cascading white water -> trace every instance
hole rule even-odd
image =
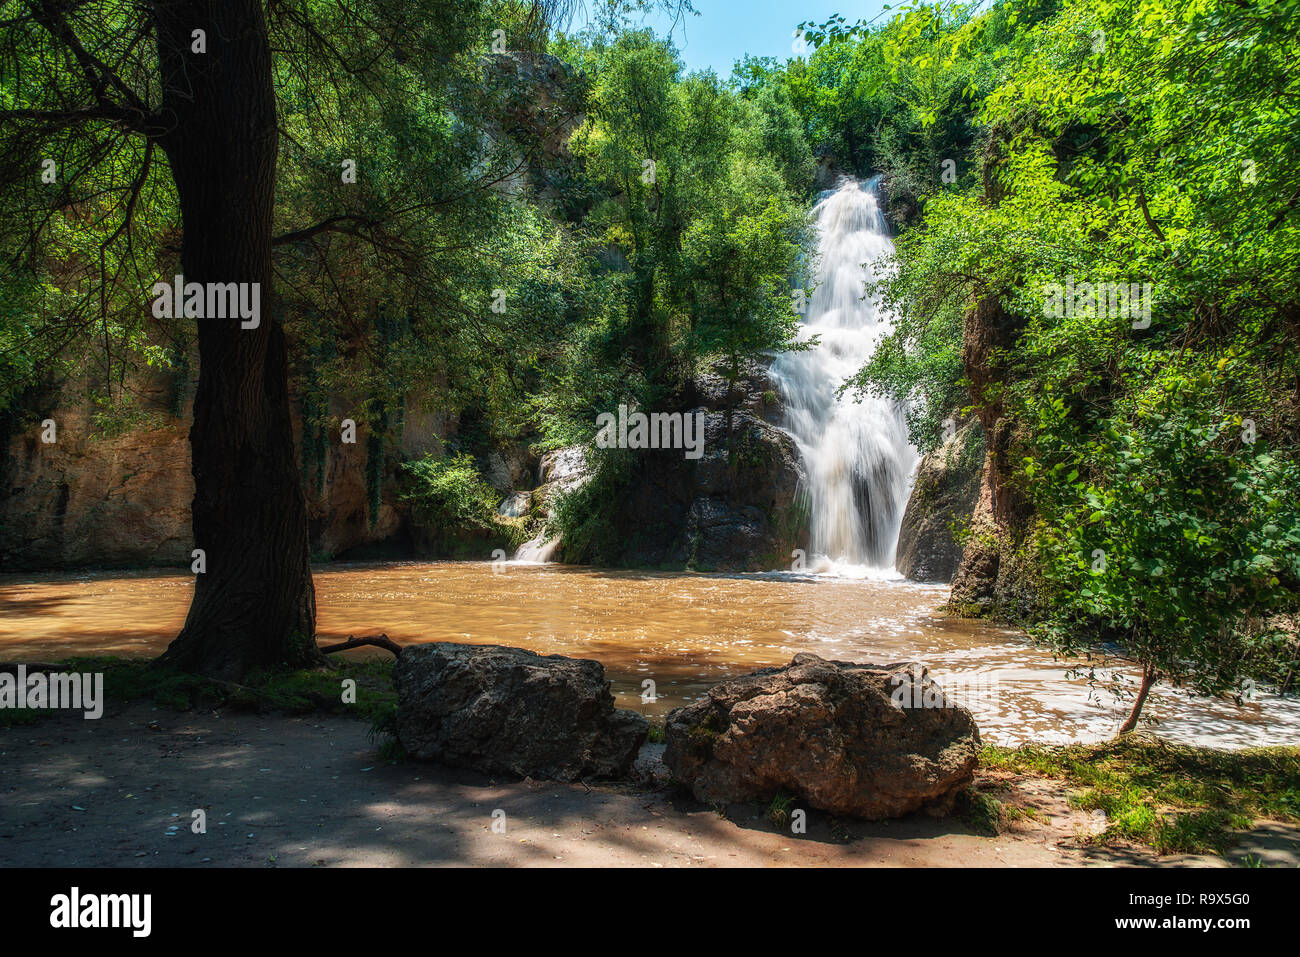
[[[810,553],[833,567],[855,566],[892,572],[898,533],[919,455],[909,441],[902,407],[891,401],[867,395],[858,402],[850,392],[837,398],[837,389],[862,367],[891,328],[890,318],[870,297],[864,298],[865,280],[885,267],[881,258],[893,250],[871,181],[866,187],[854,180],[847,180],[821,196],[814,210],[819,239],[817,283],[799,333],[802,339],[820,336],[820,344],[806,351],[785,353],[774,362],[771,370],[785,400],[787,428],[799,445],[805,464],[810,512]]]
[[[547,498],[551,504],[547,511],[547,522],[553,521],[553,509],[558,493],[571,492],[584,483],[590,476],[585,449],[580,446],[570,446],[550,452],[543,456],[539,468],[540,489],[549,486]],[[544,529],[537,536],[521,545],[513,558],[514,562],[526,564],[549,563],[560,546],[560,537],[548,537]]]

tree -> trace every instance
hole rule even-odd
[[[100,262],[120,243],[131,246],[138,205],[154,174],[170,174],[181,221],[180,267],[186,283],[257,284],[261,309],[255,325],[235,319],[199,319],[200,372],[191,433],[195,546],[206,553],[185,627],[160,660],[173,666],[234,681],[259,668],[309,665],[323,660],[314,643],[315,599],[310,569],[305,501],[296,465],[289,414],[285,334],[273,311],[272,268],[279,137],[277,86],[310,75],[311,96],[336,96],[341,114],[347,95],[372,96],[409,60],[436,78],[440,62],[486,32],[488,7],[504,22],[531,30],[556,10],[556,3],[478,4],[368,0],[345,7],[303,0],[101,0],[32,0],[5,4],[0,149],[8,156],[3,179],[32,191],[40,157],[55,149],[70,157],[62,179],[64,195],[103,170],[137,163],[127,182],[112,184],[122,199],[112,211],[121,225],[103,237]],[[278,238],[285,241],[380,226],[344,209]],[[53,214],[75,214],[76,207],[39,213],[36,203],[9,217],[27,224],[31,240],[20,247],[30,263]],[[99,302],[158,270],[134,260],[132,273],[100,271]],[[150,286],[147,282],[125,298],[141,302]]]
[[[727,174],[715,186],[715,195],[683,236],[683,271],[692,287],[691,299],[694,304],[690,349],[696,356],[720,358],[728,384],[728,434],[731,429],[735,387],[746,361],[758,356],[810,347],[797,339],[799,322],[789,281],[796,269],[800,252],[810,244],[798,210],[787,198],[778,173],[734,156]]]
[[[305,502],[298,478],[288,408],[286,347],[282,328],[272,318],[271,248],[277,143],[276,107],[267,24],[260,0],[157,0],[152,4],[84,4],[53,0],[33,0],[11,18],[8,57],[16,69],[6,85],[5,140],[81,134],[88,140],[105,127],[146,142],[128,199],[122,233],[130,241],[132,211],[161,151],[174,182],[184,231],[179,265],[186,283],[236,283],[259,289],[256,324],[238,319],[199,319],[200,372],[191,442],[196,491],[193,506],[194,545],[205,552],[205,570],[198,578],[184,629],[162,659],[179,667],[235,680],[254,668],[321,661],[314,645],[315,599],[309,564]],[[93,154],[70,177],[93,170]]]
[[[1121,641],[1126,653],[1141,665],[1142,681],[1120,735],[1135,729],[1152,686],[1164,680],[1210,695],[1242,693],[1242,680],[1284,649],[1285,635],[1267,624],[1270,612],[1295,606],[1300,593],[1300,508],[1293,491],[1300,486],[1300,468],[1272,450],[1240,416],[1225,416],[1212,399],[1212,377],[1191,362],[1150,358],[1145,368],[1147,383],[1126,397],[1090,438],[1081,438],[1069,427],[1039,430],[1039,456],[1025,464],[1039,514],[1038,548],[1054,614],[1034,630],[1064,655],[1078,654],[1100,631]],[[1066,418],[1066,403],[1058,396],[1047,396],[1043,418]],[[1232,377],[1242,360],[1233,356],[1220,369]]]
[[[883,129],[905,130],[923,157],[926,124],[976,134],[935,139],[970,151],[956,156],[959,176],[923,187],[921,221],[898,238],[896,262],[877,289],[900,316],[894,330],[853,384],[915,402],[914,441],[929,443],[965,388],[989,431],[996,536],[971,536],[966,565],[993,597],[988,607],[1070,654],[1113,640],[1142,667],[1142,683],[1122,732],[1135,727],[1152,687],[1162,679],[1212,695],[1234,691],[1246,679],[1282,677],[1296,652],[1276,622],[1300,608],[1300,515],[1293,504],[1300,479],[1300,432],[1294,410],[1300,367],[1296,256],[1300,241],[1300,194],[1283,158],[1297,149],[1295,53],[1300,32],[1296,0],[1198,4],[1013,0],[941,30],[939,7],[919,4],[859,46],[884,41],[894,65],[857,89],[837,82],[830,93],[792,72],[792,96],[817,130],[827,115],[867,110],[881,91],[898,100],[881,120]],[[842,40],[826,46],[826,58],[861,59]]]

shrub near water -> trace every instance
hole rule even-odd
[[[1289,653],[1284,632],[1259,626],[1255,617],[1295,606],[1300,588],[1300,470],[1287,449],[1274,449],[1217,394],[1231,387],[1232,362],[1221,361],[1217,380],[1195,366],[1153,357],[1145,370],[1147,384],[1118,401],[1117,414],[1099,421],[1090,436],[1071,424],[1063,397],[1044,396],[1035,401],[1036,453],[1024,465],[1041,517],[1037,538],[1053,616],[1035,631],[1069,655],[1101,627],[1119,638],[1149,674],[1213,694],[1237,690],[1244,674],[1275,677]]]
[[[463,453],[441,459],[430,456],[404,465],[403,470],[408,486],[402,497],[414,505],[417,519],[432,529],[436,540],[443,544],[449,544],[461,534],[468,533],[474,536],[497,537],[514,544],[522,540],[522,528],[499,518],[495,511],[501,495],[484,480],[476,467],[472,456]]]

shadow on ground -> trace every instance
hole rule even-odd
[[[7,808],[0,826],[0,860],[9,866],[266,866],[573,865],[600,866],[1095,866],[1157,863],[1149,851],[1080,848],[1069,815],[1019,825],[998,837],[981,836],[957,819],[918,815],[892,822],[847,821],[812,811],[803,835],[774,824],[765,806],[735,805],[720,813],[664,786],[595,786],[528,781],[495,781],[474,772],[417,764],[382,763],[364,723],[344,717],[175,712],[136,704],[94,722],[66,714],[0,730],[0,802]],[[1249,853],[1270,865],[1300,861],[1300,844],[1291,828],[1255,831],[1227,861],[1217,858],[1162,859],[1158,863],[1224,866]],[[194,831],[201,810],[207,833]]]

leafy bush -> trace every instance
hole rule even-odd
[[[471,528],[491,532],[501,531],[502,526],[496,518],[496,507],[501,496],[480,475],[472,456],[463,453],[443,458],[427,457],[403,465],[402,470],[409,486],[403,493],[403,499],[412,503],[420,520],[439,530]]]

